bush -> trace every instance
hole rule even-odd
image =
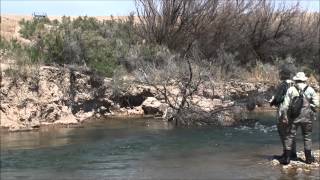
[[[197,59],[204,60],[212,64],[219,79],[237,78],[241,75],[231,72],[254,72],[258,79],[263,78],[259,71],[266,66],[278,65],[278,59],[282,60],[289,56],[293,57],[297,66],[307,66],[315,69],[320,75],[319,46],[319,22],[320,12],[308,13],[301,10],[299,6],[275,6],[272,1],[259,0],[255,1],[227,1],[211,0],[195,1],[173,0],[162,1],[144,0],[137,0],[138,23],[134,22],[133,14],[124,21],[111,19],[109,20],[99,21],[95,18],[86,16],[73,19],[65,16],[60,21],[45,19],[33,19],[29,21],[24,20],[20,21],[22,36],[36,42],[26,51],[30,61],[37,62],[43,62],[51,64],[72,64],[89,67],[103,74],[111,77],[115,68],[122,64],[131,72],[137,67],[137,60],[142,60],[160,67],[169,60],[160,57],[163,52],[162,47],[166,47],[174,54],[183,54],[190,44],[196,44],[200,52]]]
[[[19,23],[21,27],[21,29],[19,31],[23,38],[29,39],[35,36],[36,32],[40,30],[40,29],[44,29],[44,24],[51,24],[51,21],[46,17],[44,18],[34,18],[30,21],[28,20],[22,19]]]
[[[137,43],[138,38],[133,31],[133,18],[131,17],[125,21],[119,21],[111,20],[99,21],[95,18],[91,17],[79,17],[73,20],[69,17],[63,16],[61,22],[55,21],[33,19],[30,21],[22,20],[20,23],[22,27],[21,32],[23,37],[28,38],[37,42],[28,49],[28,55],[31,61],[42,61],[49,64],[75,64],[81,66],[87,66],[96,71],[104,75],[111,77],[115,68],[117,67],[121,58],[127,57],[131,47]]]
[[[220,56],[218,49],[222,46],[227,53],[235,55],[234,60],[238,62],[237,64],[246,67],[255,68],[259,60],[263,63],[274,63],[277,58],[283,59],[289,55],[296,59],[298,64],[302,65],[306,64],[310,67],[316,67],[320,75],[319,46],[319,22],[320,12],[315,12],[311,13],[301,10],[298,4],[288,6],[284,1],[283,5],[276,5],[274,1],[256,0],[258,1],[227,1],[211,0],[195,1],[173,0],[162,1],[144,0],[137,0],[137,5],[139,21],[136,26],[139,35],[150,43],[168,46],[170,50],[182,52],[187,48],[190,43],[197,42],[202,53],[202,59],[214,60]]]

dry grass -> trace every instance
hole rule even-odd
[[[278,68],[275,66],[269,66],[261,64],[262,65],[258,65],[254,68],[253,68],[251,72],[246,71],[242,73],[241,77],[246,80],[250,82],[263,82],[276,83],[279,81],[279,77]]]
[[[20,42],[24,44],[29,44],[30,42],[30,40],[25,39],[20,36],[19,31],[20,30],[19,21],[23,19],[24,17],[26,20],[30,20],[32,17],[33,16],[28,16],[10,15],[1,15],[1,38],[3,38],[7,40],[16,39]]]

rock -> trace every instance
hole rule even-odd
[[[271,161],[271,165],[274,166],[280,165],[280,162],[278,160],[274,159]]]
[[[127,116],[143,116],[144,114],[144,112],[141,106],[139,106],[131,108],[127,107],[128,108],[120,108],[119,106],[115,106],[110,109],[110,113],[105,113],[105,116],[120,116],[118,117]]]
[[[164,120],[171,121],[174,117],[173,118],[175,111],[170,107],[168,107],[164,112],[162,117]]]
[[[90,72],[78,71],[73,68],[66,67],[40,66],[39,73],[33,76],[23,77],[18,77],[2,76],[0,95],[1,102],[0,107],[1,119],[0,126],[13,131],[38,128],[41,124],[73,124],[78,123],[92,116],[97,113],[107,113],[111,104],[110,97],[105,88],[110,81],[100,78]]]
[[[102,106],[98,108],[97,112],[100,112],[98,113],[103,114],[107,112],[108,110],[106,107]]]
[[[128,87],[124,89],[117,89],[116,94],[115,92],[112,96],[113,103],[114,102],[120,105],[120,107],[133,107],[142,105],[143,101],[148,97],[153,97],[154,95],[153,88],[149,86],[137,85],[133,84]]]
[[[198,96],[194,96],[192,99],[192,101],[193,105],[198,107],[200,109],[204,111],[207,111],[208,112],[213,110],[218,107],[222,107],[223,103],[222,105],[222,100],[220,99],[210,99]]]
[[[224,111],[220,112],[214,115],[216,116],[215,119],[217,121],[218,125],[223,126],[233,126],[236,122],[236,120],[233,113],[230,111]]]
[[[320,170],[320,150],[316,150],[312,152],[315,158],[315,162],[311,164],[308,164],[304,163],[305,159],[304,153],[303,151],[299,152],[297,152],[298,160],[296,161],[290,161],[290,164],[286,165],[281,165],[278,160],[275,159],[271,160],[270,165],[273,166],[281,166],[283,170],[287,171],[289,170],[293,170],[297,172],[295,173],[309,172],[307,171],[313,170],[315,169]]]
[[[141,106],[137,106],[139,107],[135,107],[132,109],[130,109],[127,111],[129,116],[140,116],[144,115],[144,111]]]
[[[208,98],[214,98],[215,96],[214,95],[214,91],[211,89],[203,89],[203,94],[202,92],[203,96],[203,97]]]
[[[76,118],[81,122],[94,116],[95,112],[93,111],[86,112],[82,110],[80,111],[76,114],[75,115]]]
[[[63,116],[58,120],[53,123],[56,124],[64,124],[62,125],[77,124],[78,122],[78,120],[71,114],[67,114]]]
[[[142,104],[142,108],[145,114],[150,115],[156,115],[163,116],[167,110],[168,106],[169,105],[160,102],[160,101],[153,97],[148,97]]]

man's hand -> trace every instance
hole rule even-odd
[[[288,120],[287,116],[284,116],[282,119],[282,123],[284,124],[288,124],[289,121]]]
[[[272,96],[272,98],[268,101],[271,107],[274,106],[274,96]]]

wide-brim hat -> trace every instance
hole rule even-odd
[[[293,78],[293,80],[298,81],[307,81],[308,77],[307,78],[304,72],[298,72]]]

